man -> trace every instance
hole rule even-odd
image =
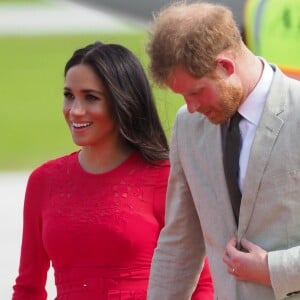
[[[171,169],[167,199],[166,225],[161,233],[153,260],[148,294],[149,300],[185,300],[190,298],[206,252],[209,258],[215,290],[215,298],[220,300],[241,300],[300,299],[300,140],[299,136],[300,120],[300,82],[285,76],[276,66],[268,64],[263,58],[255,56],[244,44],[230,10],[223,6],[201,2],[190,4],[183,3],[171,4],[155,16],[147,49],[150,59],[150,71],[155,82],[183,96],[186,103],[178,112],[173,131],[171,145]],[[234,118],[241,114],[242,120],[236,125],[242,136],[240,152],[237,158],[237,174],[227,175],[232,169],[228,166],[226,153],[232,154],[228,148]],[[230,183],[236,175],[236,188],[242,196],[234,200]]]

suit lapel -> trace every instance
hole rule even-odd
[[[213,170],[212,175],[213,177],[217,177],[216,179],[218,182],[224,178],[220,177],[220,172],[219,171],[221,167],[222,169],[222,143],[221,130],[221,126],[217,125],[213,125],[207,120],[206,119],[205,127],[204,131],[206,136],[204,140],[206,141],[205,146],[205,157],[207,157],[207,162],[209,165],[209,170]]]
[[[276,70],[273,81],[262,117],[256,131],[255,136],[251,150],[246,174],[243,191],[240,213],[238,236],[239,239],[245,234],[255,205],[260,184],[271,153],[277,138],[284,122],[279,116],[284,108],[284,101],[286,97],[286,89],[284,85],[284,79],[281,72],[277,69]]]
[[[206,120],[205,129],[204,131],[206,135],[205,138],[206,142],[205,149],[205,157],[207,157],[208,169],[212,171],[210,175],[210,179],[219,203],[220,207],[222,207],[223,212],[226,217],[223,219],[228,223],[223,225],[228,227],[226,228],[231,228],[233,235],[236,230],[236,223],[234,217],[230,200],[227,190],[227,184],[226,184],[223,166],[223,139],[222,130],[224,129],[222,125],[215,126],[210,123],[210,121]]]

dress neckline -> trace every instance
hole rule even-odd
[[[138,151],[134,151],[120,164],[116,167],[106,172],[100,173],[90,173],[84,170],[80,164],[79,161],[79,152],[81,151],[77,151],[76,153],[75,151],[75,161],[74,163],[76,171],[77,171],[81,174],[87,176],[95,177],[112,176],[116,173],[119,173],[126,169],[127,169],[128,165],[129,165],[141,159],[141,155]]]

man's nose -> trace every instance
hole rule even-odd
[[[200,105],[199,101],[193,100],[191,100],[186,97],[185,96],[185,101],[187,105],[187,110],[188,108],[189,113],[193,113],[197,111]]]

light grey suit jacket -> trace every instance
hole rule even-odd
[[[148,300],[189,300],[198,278],[204,255],[208,254],[215,290],[215,299],[224,300],[245,300],[300,299],[300,261],[300,82],[290,79],[273,66],[276,70],[264,111],[257,129],[250,155],[243,191],[238,228],[236,226],[228,194],[224,175],[222,159],[221,126],[212,124],[204,117],[198,114],[189,114],[185,106],[178,111],[173,131],[171,145],[171,170],[167,198],[166,224],[160,235],[157,248],[153,257],[148,295]],[[222,259],[227,241],[237,234],[239,240],[244,237],[268,251],[268,260],[272,283],[272,287],[246,282],[240,282],[228,274]]]

